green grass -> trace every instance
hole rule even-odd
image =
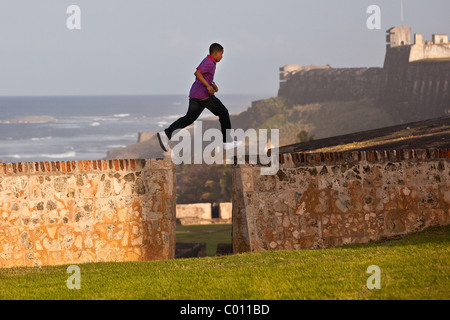
[[[272,251],[241,254],[229,256],[142,262],[81,264],[81,290],[69,290],[66,286],[66,281],[70,275],[66,273],[67,266],[58,266],[4,269],[0,269],[1,299],[210,299],[269,299],[283,300],[288,299],[450,299],[450,226],[437,228],[430,228],[418,234],[410,235],[399,240],[365,245],[355,245],[338,248],[292,251]],[[368,290],[365,284],[369,276],[366,271],[370,265],[378,265],[381,270],[381,289]]]
[[[280,138],[279,142],[280,146],[297,143],[296,139],[297,133],[303,130],[315,139],[319,139],[336,136],[383,127],[388,127],[396,124],[391,115],[376,105],[375,101],[369,100],[364,101],[337,101],[321,103],[315,103],[304,105],[296,105],[291,108],[285,109],[278,114],[270,118],[266,119],[256,126],[259,128],[275,128],[279,129]]]
[[[232,224],[210,224],[208,225],[177,226],[176,235],[177,242],[194,243],[206,243],[206,256],[215,256],[217,248],[217,243],[232,243]]]
[[[389,135],[375,138],[373,139],[345,144],[322,148],[314,150],[314,152],[328,152],[345,151],[352,150],[386,144],[404,140],[415,136],[427,135],[431,134],[435,132],[443,132],[450,129],[450,126],[445,125],[435,128],[430,128],[425,126],[409,129],[410,130],[405,129]]]

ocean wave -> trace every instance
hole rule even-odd
[[[54,159],[63,158],[73,158],[76,156],[76,152],[72,151],[69,152],[57,154],[14,154],[6,155],[7,158],[20,159],[31,159],[50,158],[56,158]]]
[[[15,155],[7,155],[6,157],[10,158],[19,159],[23,158],[27,158],[27,156],[14,154]]]
[[[48,158],[72,158],[76,156],[76,152],[72,151],[68,152],[59,154],[40,154],[41,157]]]
[[[90,126],[95,127],[96,126],[100,126],[100,123],[98,122],[93,122],[93,124],[92,122]]]
[[[58,124],[52,124],[48,125],[54,128],[65,129],[77,129],[81,128],[81,126],[77,124],[73,123],[60,123]]]
[[[129,113],[125,113],[123,114],[114,114],[114,117],[118,118],[129,117],[130,115]]]
[[[30,139],[33,141],[37,141],[50,140],[54,137],[51,136],[47,136],[49,137],[34,137]]]

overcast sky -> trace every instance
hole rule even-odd
[[[194,79],[193,73],[200,62],[207,54],[208,47],[213,42],[219,42],[225,47],[224,58],[217,66],[216,81],[222,93],[233,94],[253,93],[275,96],[279,87],[278,68],[286,64],[315,65],[330,64],[334,67],[379,67],[383,65],[385,50],[385,30],[400,24],[400,0],[226,0],[220,1],[198,0],[0,0],[0,95],[88,95],[121,94],[187,94]],[[450,0],[405,0],[405,25],[413,27],[412,32],[424,34],[424,40],[430,40],[433,33],[450,34]],[[369,5],[378,5],[381,10],[381,30],[369,30],[365,24],[370,15],[366,12]],[[81,10],[81,30],[69,30],[65,23],[70,16],[66,11],[70,5],[78,5]]]

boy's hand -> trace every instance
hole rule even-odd
[[[214,82],[212,82],[212,86],[216,93],[217,92],[219,91],[219,90],[217,86]]]
[[[212,86],[208,86],[207,89],[208,89],[208,93],[211,95],[212,95],[216,92],[214,88]]]

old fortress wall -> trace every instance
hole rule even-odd
[[[318,248],[383,239],[418,231],[430,226],[450,224],[450,149],[431,149],[427,150],[407,150],[313,153],[280,153],[280,169],[275,176],[261,176],[261,166],[244,164],[232,166],[233,189],[232,210],[233,236],[233,249],[234,253],[264,250]],[[175,236],[176,220],[175,167],[170,159],[151,159],[147,160],[110,160],[22,163],[0,164],[0,268],[115,261],[142,261],[174,258],[176,240]]]
[[[175,169],[171,159],[159,160],[113,160],[17,163],[0,164],[0,267],[32,266],[114,261],[137,261],[173,258],[175,253],[175,208],[176,204],[175,181]]]
[[[329,66],[314,66],[304,67],[296,65],[288,65],[280,68],[280,87],[278,95],[285,98],[290,105],[300,105],[317,102],[340,101],[354,101],[370,99],[377,101],[379,107],[395,115],[399,113],[408,114],[410,121],[441,117],[450,113],[450,44],[446,35],[433,35],[433,41],[423,41],[423,36],[419,34],[414,34],[414,43],[411,42],[411,27],[396,27],[387,30],[387,42],[385,61],[383,68],[333,68]]]
[[[280,169],[276,175],[270,176],[261,175],[261,165],[237,165],[233,167],[233,252],[237,253],[268,250],[290,250],[322,248],[381,240],[420,231],[431,226],[450,225],[450,149],[362,151],[323,153],[288,153],[280,154]]]

